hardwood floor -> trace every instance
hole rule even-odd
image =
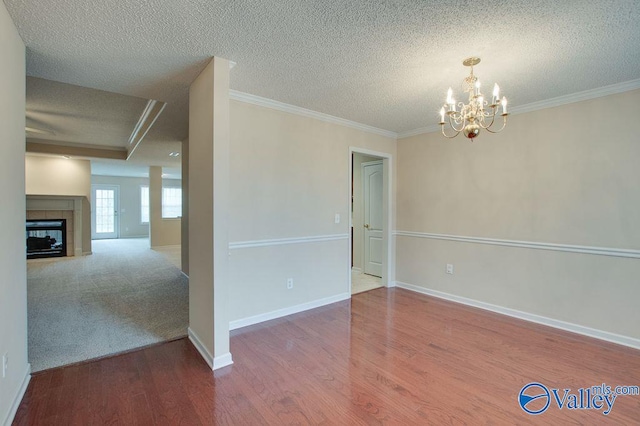
[[[353,299],[232,332],[231,348],[235,364],[212,373],[188,340],[184,339],[103,360],[53,370],[34,375],[13,423],[19,425],[186,424],[276,425],[287,424],[589,424],[637,424],[640,414],[640,396],[618,396],[608,417],[599,410],[560,410],[553,401],[545,412],[535,417],[524,412],[517,403],[521,387],[534,380],[550,388],[571,389],[571,393],[593,385],[640,385],[640,351],[587,338],[403,290],[382,288],[353,296]]]

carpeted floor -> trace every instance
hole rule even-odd
[[[187,335],[188,319],[188,280],[165,256],[148,248],[148,239],[119,239],[115,240],[96,240],[92,242],[93,254],[88,256],[63,258],[56,260],[40,259],[27,262],[29,361],[34,372],[54,367],[103,356]]]

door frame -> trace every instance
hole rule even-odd
[[[110,184],[91,184],[91,239],[116,239],[120,238],[120,223],[119,219],[120,215],[120,185]],[[96,213],[95,209],[96,205],[95,199],[96,189],[112,189],[115,191],[114,198],[114,208],[115,212],[114,221],[114,231],[115,237],[101,238],[97,237],[96,230]]]
[[[353,154],[358,153],[371,156],[379,157],[383,163],[383,254],[382,277],[381,282],[384,287],[393,287],[395,283],[394,279],[395,275],[395,266],[393,261],[395,258],[395,245],[392,238],[393,232],[393,203],[394,199],[393,190],[393,155],[389,153],[376,151],[364,148],[350,146],[348,156],[349,171],[347,183],[348,187],[347,210],[349,213],[349,234],[351,234],[352,220],[352,209],[351,211],[352,198]],[[349,236],[349,250],[345,260],[346,268],[348,272],[348,293],[351,297],[352,286],[351,277],[351,264],[352,238]]]

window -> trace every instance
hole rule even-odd
[[[174,187],[163,187],[162,194],[162,218],[177,218],[182,216],[182,189]]]
[[[141,213],[140,220],[142,224],[149,223],[149,186],[140,186],[141,208]]]

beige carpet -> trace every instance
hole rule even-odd
[[[34,372],[54,367],[103,356],[187,335],[188,319],[188,280],[165,256],[150,249],[148,239],[120,239],[116,240],[96,240],[92,242],[93,254],[88,256],[63,258],[56,260],[40,259],[27,262],[29,361]]]
[[[162,246],[154,247],[151,249],[161,254],[175,266],[180,269],[181,267],[181,245],[173,245],[169,246]]]
[[[354,271],[352,271],[352,288],[351,295],[371,290],[378,288],[383,287],[381,283],[381,278],[375,276],[362,273]]]

